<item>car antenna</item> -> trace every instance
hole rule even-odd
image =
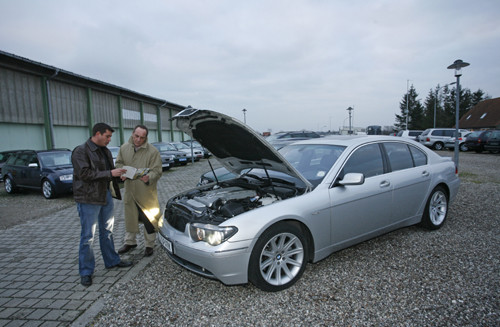
[[[219,185],[219,181],[214,170],[212,165],[209,159],[207,159],[208,162],[213,174],[216,181],[216,184]]]

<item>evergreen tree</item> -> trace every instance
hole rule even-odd
[[[400,103],[401,115],[396,114],[396,121],[395,126],[398,130],[413,129],[421,129],[424,123],[423,120],[423,107],[419,100],[417,99],[418,95],[413,85],[412,85],[409,90],[407,94],[404,95],[403,99]],[[408,113],[406,112],[408,107]],[[406,125],[408,120],[408,126]]]

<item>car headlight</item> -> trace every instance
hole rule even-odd
[[[64,175],[60,176],[60,180],[63,181],[69,181],[73,179],[73,175],[71,174],[67,174],[69,175]]]
[[[197,242],[199,241],[203,241],[213,246],[216,246],[222,243],[234,235],[238,230],[236,227],[231,226],[221,227],[215,225],[196,223],[192,223],[189,228],[190,235],[193,241]]]

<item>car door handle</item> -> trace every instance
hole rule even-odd
[[[422,176],[427,177],[430,175],[428,171],[423,171],[422,174]]]
[[[388,181],[383,181],[381,182],[380,183],[380,187],[388,187],[390,186],[390,182]]]

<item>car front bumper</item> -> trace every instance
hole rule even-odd
[[[227,241],[218,246],[211,246],[203,242],[194,242],[187,235],[176,230],[165,221],[163,226],[160,231],[158,236],[160,243],[172,260],[183,267],[202,276],[219,280],[223,283],[229,285],[248,283],[248,265],[251,253],[249,246],[251,241],[246,242],[230,243]]]

